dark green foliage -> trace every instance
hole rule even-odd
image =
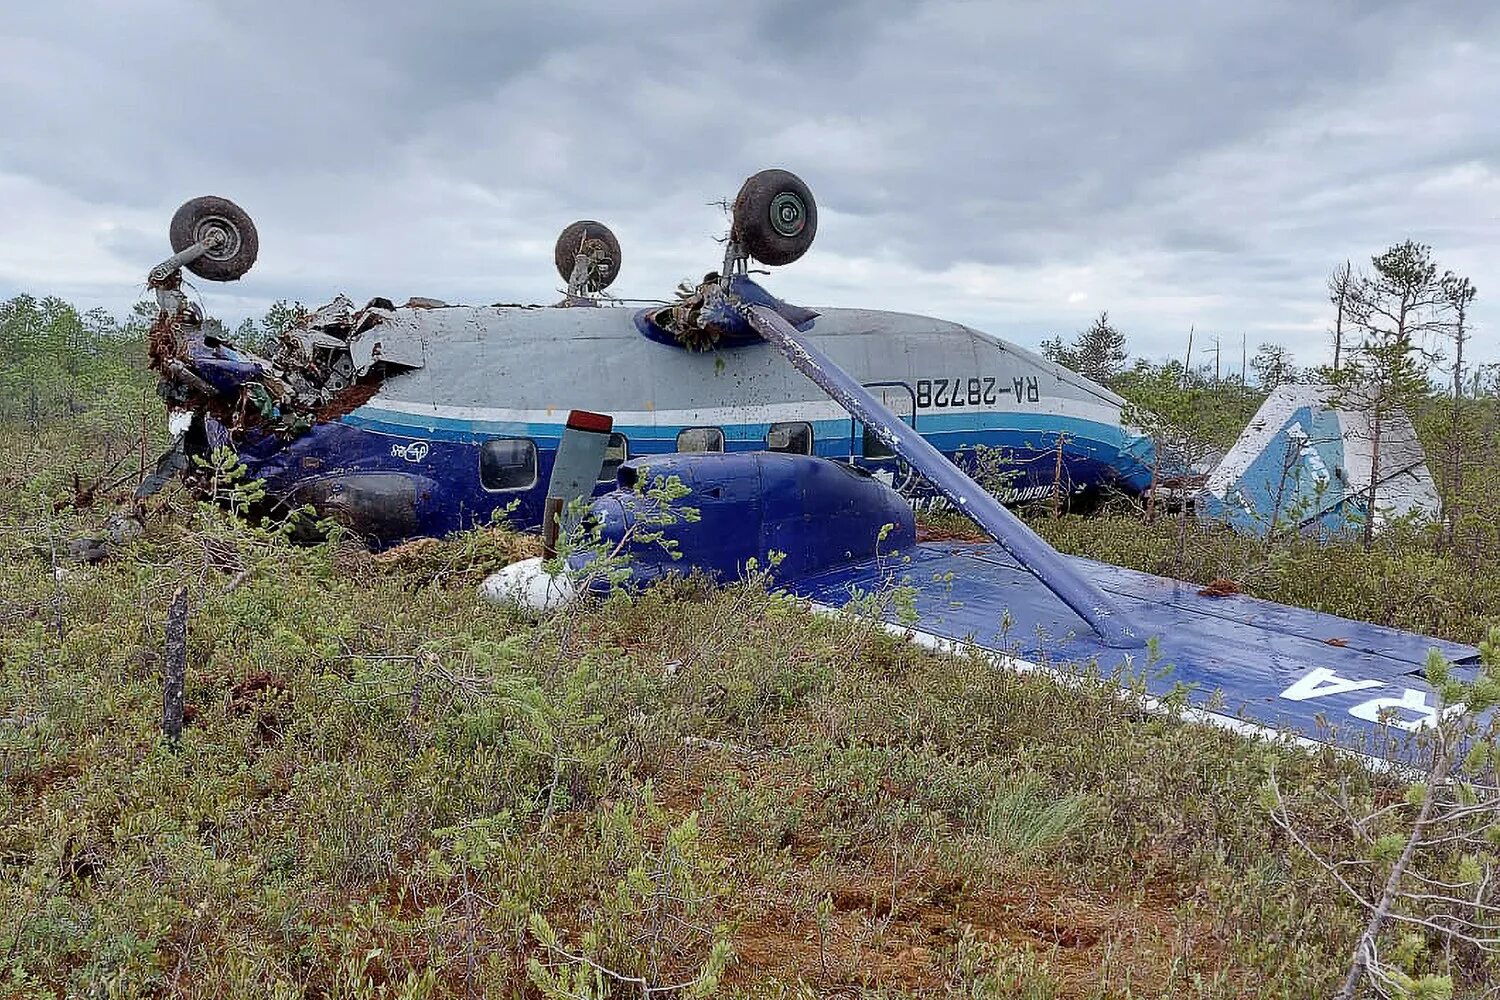
[[[1299,381],[1302,375],[1290,358],[1289,353],[1285,347],[1277,344],[1264,343],[1260,345],[1255,356],[1250,361],[1250,367],[1255,372],[1258,385],[1263,392],[1269,393],[1281,385]]]
[[[1064,345],[1060,336],[1042,343],[1041,351],[1044,356],[1098,383],[1108,385],[1123,370],[1127,354],[1125,348],[1126,336],[1109,322],[1107,312],[1102,312],[1086,329],[1079,332],[1071,345]]]
[[[1206,584],[1220,578],[1234,581],[1251,595],[1324,612],[1466,642],[1479,641],[1488,622],[1500,620],[1500,575],[1474,572],[1467,558],[1439,549],[1433,528],[1395,526],[1378,536],[1372,549],[1365,552],[1358,538],[1335,541],[1282,535],[1268,548],[1262,540],[1189,520],[1183,572],[1176,573],[1180,526],[1174,523],[1145,524],[1133,514],[1032,521],[1032,526],[1062,550],[1144,571]],[[1493,559],[1497,550],[1490,546],[1488,558]]]
[[[1217,381],[1208,369],[1185,369],[1179,362],[1169,361],[1158,364],[1139,359],[1133,367],[1114,380],[1113,387],[1131,403],[1130,413],[1142,428],[1170,442],[1180,442],[1190,451],[1205,453],[1227,449],[1238,437],[1265,398],[1266,393],[1251,388],[1234,376]]]
[[[65,301],[51,297],[39,300],[22,294],[0,304],[0,421],[23,424],[34,431],[52,419],[66,417],[79,422],[103,425],[118,423],[121,410],[138,411],[141,390],[151,384],[145,376],[144,325],[137,318],[123,326],[101,309],[81,314]]]
[[[293,302],[283,299],[273,303],[258,324],[252,319],[246,318],[236,330],[235,341],[254,352],[266,355],[271,354],[280,335],[288,329],[306,319],[310,311],[299,302]]]

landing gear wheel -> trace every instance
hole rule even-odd
[[[215,281],[230,281],[239,279],[252,267],[258,255],[258,236],[255,226],[246,212],[228,199],[212,196],[193,198],[181,206],[171,220],[169,235],[174,253],[178,253],[213,234],[220,236],[217,244],[195,260],[185,265],[189,271],[202,278]]]
[[[566,282],[572,280],[576,257],[581,254],[589,258],[589,273],[582,288],[583,292],[598,292],[612,284],[619,272],[621,260],[621,247],[615,235],[603,224],[590,220],[580,220],[566,227],[559,237],[555,246],[555,263],[559,274]]]
[[[767,265],[788,265],[802,256],[813,242],[817,226],[816,204],[808,186],[794,174],[782,169],[767,169],[753,175],[745,181],[734,202],[731,238],[756,260]]]

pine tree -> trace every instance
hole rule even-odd
[[[1107,384],[1124,372],[1127,354],[1125,349],[1126,337],[1109,323],[1107,312],[1102,312],[1088,327],[1077,334],[1071,346],[1064,345],[1060,336],[1042,343],[1041,351],[1044,356],[1096,382]]]
[[[1373,544],[1376,495],[1381,476],[1380,457],[1383,427],[1393,411],[1408,408],[1428,391],[1428,367],[1433,356],[1421,346],[1423,340],[1446,331],[1447,315],[1451,305],[1428,246],[1407,240],[1372,258],[1374,274],[1360,277],[1349,292],[1348,317],[1362,336],[1362,343],[1350,353],[1345,366],[1337,374],[1343,399],[1371,414],[1371,473],[1366,492],[1364,538],[1366,549]]]
[[[1285,347],[1263,342],[1249,365],[1256,372],[1260,387],[1267,392],[1273,391],[1281,385],[1297,381],[1299,376],[1296,367],[1292,362]]]

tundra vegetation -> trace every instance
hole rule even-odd
[[[285,524],[246,524],[232,513],[256,488],[225,455],[215,462],[216,504],[171,488],[148,504],[141,533],[117,534],[102,562],[75,562],[76,540],[103,534],[163,446],[162,410],[145,372],[142,323],[21,296],[0,307],[0,993],[20,997],[871,997],[1178,998],[1495,995],[1496,751],[1454,755],[1457,727],[1429,737],[1435,774],[1415,784],[1330,754],[1289,750],[1142,712],[1104,676],[1071,688],[910,646],[861,616],[818,618],[768,589],[759,573],[725,587],[690,578],[535,620],[476,598],[483,575],[536,548],[534,539],[496,527],[372,554],[337,533],[315,548],[291,545]],[[1437,466],[1449,513],[1442,525],[1398,524],[1369,540],[1247,539],[1120,498],[1088,518],[1042,502],[1031,522],[1061,549],[1205,583],[1223,578],[1258,596],[1462,641],[1480,642],[1500,615],[1500,530],[1486,503],[1500,484],[1500,395],[1478,370],[1404,394]],[[1133,363],[1104,315],[1083,343],[1102,379],[1162,417],[1160,434],[1226,446],[1273,383],[1308,377],[1272,346],[1237,376],[1187,362]],[[189,594],[184,727],[176,741],[162,736],[164,620],[182,587]],[[1430,669],[1454,700],[1482,704],[1494,691],[1435,662]],[[1359,357],[1360,304],[1340,308],[1341,360]],[[296,315],[286,302],[247,338]]]

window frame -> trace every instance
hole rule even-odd
[[[677,454],[701,454],[726,453],[727,438],[723,428],[715,426],[695,426],[693,427],[685,427],[676,434],[674,445]],[[685,451],[681,448],[683,436],[694,431],[711,431],[717,434],[719,448],[714,449],[696,449],[689,451]]]
[[[914,391],[910,385],[901,381],[881,381],[862,384],[864,388],[870,390],[904,423],[916,431],[918,410]],[[894,451],[890,451],[864,423],[851,415],[851,431],[850,448],[852,460],[878,462],[902,461]],[[900,389],[906,392],[901,404],[893,406],[890,394],[883,391],[889,389]],[[866,447],[873,437],[882,453],[870,455]],[[854,451],[857,442],[859,451]]]
[[[534,439],[528,437],[510,436],[486,437],[480,444],[479,467],[479,480],[482,489],[490,493],[507,493],[522,492],[533,488],[539,483],[539,449]],[[531,478],[530,482],[524,485],[495,487],[487,484],[485,474],[485,455],[490,444],[501,441],[512,442],[523,442],[529,449],[530,454]]]
[[[768,426],[765,438],[767,451],[783,454],[802,455],[809,456],[815,454],[815,433],[812,423],[808,421],[782,421],[773,423]],[[771,434],[778,428],[790,428],[805,429],[807,437],[807,447],[806,451],[774,448],[771,444]]]

